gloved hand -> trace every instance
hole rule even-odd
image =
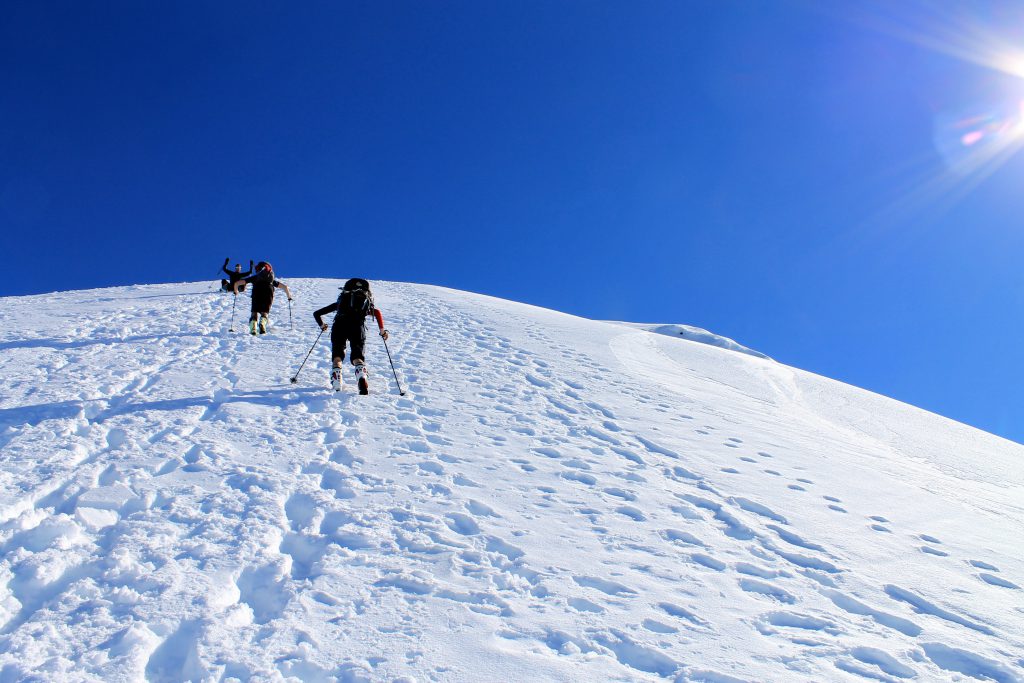
[[[389,337],[389,332],[385,329],[380,332],[380,336],[386,341]]]
[[[225,268],[229,262],[229,257],[226,257],[224,263]]]

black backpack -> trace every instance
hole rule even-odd
[[[364,318],[374,310],[373,296],[368,281],[360,278],[353,278],[346,282],[337,300],[337,316]]]

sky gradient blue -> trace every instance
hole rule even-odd
[[[760,0],[461,2],[6,3],[0,29],[0,216],[6,249],[3,296],[134,283],[214,279],[223,258],[271,260],[280,276],[362,277],[438,284],[523,301],[593,318],[693,324],[723,334],[790,364],[882,393],[1010,438],[1024,442],[1020,255],[1024,246],[1024,159],[1014,155],[978,183],[965,178],[926,192],[925,180],[950,177],[944,121],[1024,101],[1024,81],[894,35],[895,23],[940,32],[925,4],[908,2],[896,20],[868,1],[824,14],[811,3]],[[1021,46],[1024,12],[1010,3],[959,3],[960,12],[1010,42]]]

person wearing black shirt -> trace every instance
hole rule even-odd
[[[227,267],[230,259],[226,258],[222,267],[223,272],[228,275],[228,279],[221,279],[221,286],[223,291],[232,291],[234,283],[239,280],[252,275],[253,263],[250,259],[249,271],[242,273],[240,264],[235,263],[234,271],[230,271]],[[241,288],[243,292],[245,288],[244,284]]]

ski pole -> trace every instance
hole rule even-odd
[[[292,308],[291,304],[292,300],[289,296],[288,300],[289,314],[290,330],[294,330],[292,315]]]
[[[237,294],[233,298],[231,318],[231,322],[229,328],[229,332],[234,332],[233,325],[234,316],[235,312],[235,303],[237,300]]]
[[[384,344],[393,372],[401,397],[402,396],[406,395],[400,384],[391,356],[390,352],[387,345],[386,339],[382,335],[382,340]]]
[[[319,340],[323,333],[323,329],[321,329],[320,333],[314,342],[306,356],[293,377],[291,379],[291,383],[297,383],[298,374],[304,366],[309,357]]]

